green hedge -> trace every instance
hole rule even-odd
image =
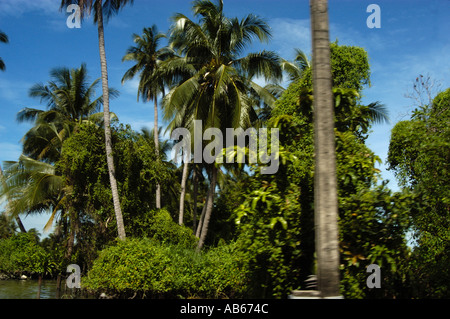
[[[147,236],[141,236],[144,237],[148,237],[156,240],[162,243],[175,244],[180,245],[187,248],[192,248],[196,247],[197,243],[197,239],[193,233],[191,229],[185,226],[181,226],[174,222],[169,212],[165,209],[161,209],[150,212],[150,217],[146,225],[147,227]]]
[[[187,248],[179,245],[164,243],[154,239],[127,239],[107,248],[100,253],[88,275],[82,279],[82,285],[91,291],[102,292],[119,297],[125,297],[137,294],[141,297],[148,297],[191,298],[195,297],[208,298],[237,298],[242,296],[247,286],[247,280],[241,263],[241,259],[233,244],[216,247],[206,252],[198,253],[192,248]]]
[[[31,233],[18,233],[8,238],[0,240],[0,273],[13,277],[19,276],[22,274],[32,275],[36,274],[47,275],[51,275],[59,271],[60,271],[60,258],[51,252],[47,251],[43,248]]]

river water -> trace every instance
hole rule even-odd
[[[0,280],[0,299],[36,299],[38,292],[38,280]],[[54,299],[58,298],[57,291],[57,284],[56,280],[42,280],[40,295],[40,299]],[[59,298],[84,298],[76,293],[75,289],[65,289],[65,287],[62,287]]]

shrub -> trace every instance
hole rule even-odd
[[[54,273],[57,267],[56,257],[39,245],[32,233],[18,233],[9,238],[0,240],[0,272],[12,276],[16,276],[22,274],[32,275],[37,273],[39,274],[46,275]]]
[[[105,292],[120,297],[124,297],[138,294],[143,297],[201,297],[206,298],[237,297],[242,296],[246,286],[245,274],[241,271],[240,258],[235,252],[234,244],[218,247],[202,253],[196,253],[194,249],[167,243],[163,243],[154,239],[127,239],[107,248],[100,253],[91,270],[82,282],[85,287],[96,292]]]
[[[194,248],[197,243],[197,239],[193,233],[191,229],[185,226],[181,226],[174,222],[168,211],[164,209],[154,211],[149,215],[153,216],[150,219],[148,229],[148,236],[163,243],[174,244],[180,245],[187,248]]]

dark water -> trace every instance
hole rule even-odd
[[[38,280],[0,280],[0,299],[36,299],[38,292]],[[40,295],[40,299],[58,299],[56,280],[42,280]],[[60,292],[59,298],[83,298],[79,292],[75,291],[75,289],[66,289],[62,283],[62,288]]]

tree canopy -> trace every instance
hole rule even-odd
[[[264,174],[267,163],[249,160],[255,154],[249,136],[245,137],[243,145],[219,148],[214,155],[243,160],[238,163],[192,160],[192,154],[185,154],[182,166],[171,159],[174,144],[182,142],[181,138],[163,138],[156,119],[154,127],[136,131],[101,106],[119,93],[107,86],[106,58],[102,23],[132,1],[61,1],[62,8],[74,2],[81,6],[83,15],[92,11],[98,27],[102,69],[102,96],[98,95],[100,79],[90,80],[85,63],[74,69],[63,67],[51,69],[49,81],[31,86],[28,96],[38,99],[46,109],[24,107],[17,114],[18,122],[29,121],[32,125],[22,140],[22,155],[2,164],[0,194],[5,210],[0,216],[0,274],[15,278],[24,275],[53,278],[65,275],[67,264],[78,264],[82,270],[82,288],[97,294],[103,292],[118,298],[285,298],[295,290],[311,290],[318,271],[315,221],[316,159],[314,111],[318,90],[313,85],[313,65],[302,50],[296,48],[294,61],[287,61],[273,51],[252,52],[252,43],[266,44],[272,36],[268,21],[253,14],[236,17],[226,16],[223,1],[196,0],[192,4],[192,19],[183,13],[173,14],[168,32],[160,33],[155,25],[142,29],[142,35],[133,34],[134,45],[127,50],[123,59],[135,63],[124,74],[122,80],[140,77],[136,95],[144,102],[154,99],[155,120],[159,106],[163,110],[167,133],[182,127],[194,135],[194,120],[202,123],[202,150],[206,144],[203,135],[211,127],[225,132],[227,128],[275,130],[279,135],[256,136],[256,146],[263,146],[280,160],[278,170],[272,174]],[[450,182],[450,87],[421,101],[408,119],[396,123],[392,129],[387,162],[399,182],[400,188],[394,192],[377,167],[382,160],[366,143],[372,126],[390,121],[387,107],[380,101],[363,102],[364,89],[369,88],[371,75],[368,52],[362,47],[338,44],[330,42],[332,86],[329,93],[334,111],[329,137],[335,140],[340,294],[345,298],[448,298],[450,294]],[[54,228],[50,236],[41,240],[38,231],[18,228],[20,216],[48,213],[47,229]],[[367,286],[368,267],[374,263],[382,269],[381,290]],[[426,87],[426,79],[419,75],[414,85]],[[288,88],[280,87],[282,76],[287,76]],[[8,43],[6,35],[0,32],[0,42]],[[168,40],[167,46],[161,46],[163,37]],[[264,79],[267,85],[259,85],[257,80]]]

